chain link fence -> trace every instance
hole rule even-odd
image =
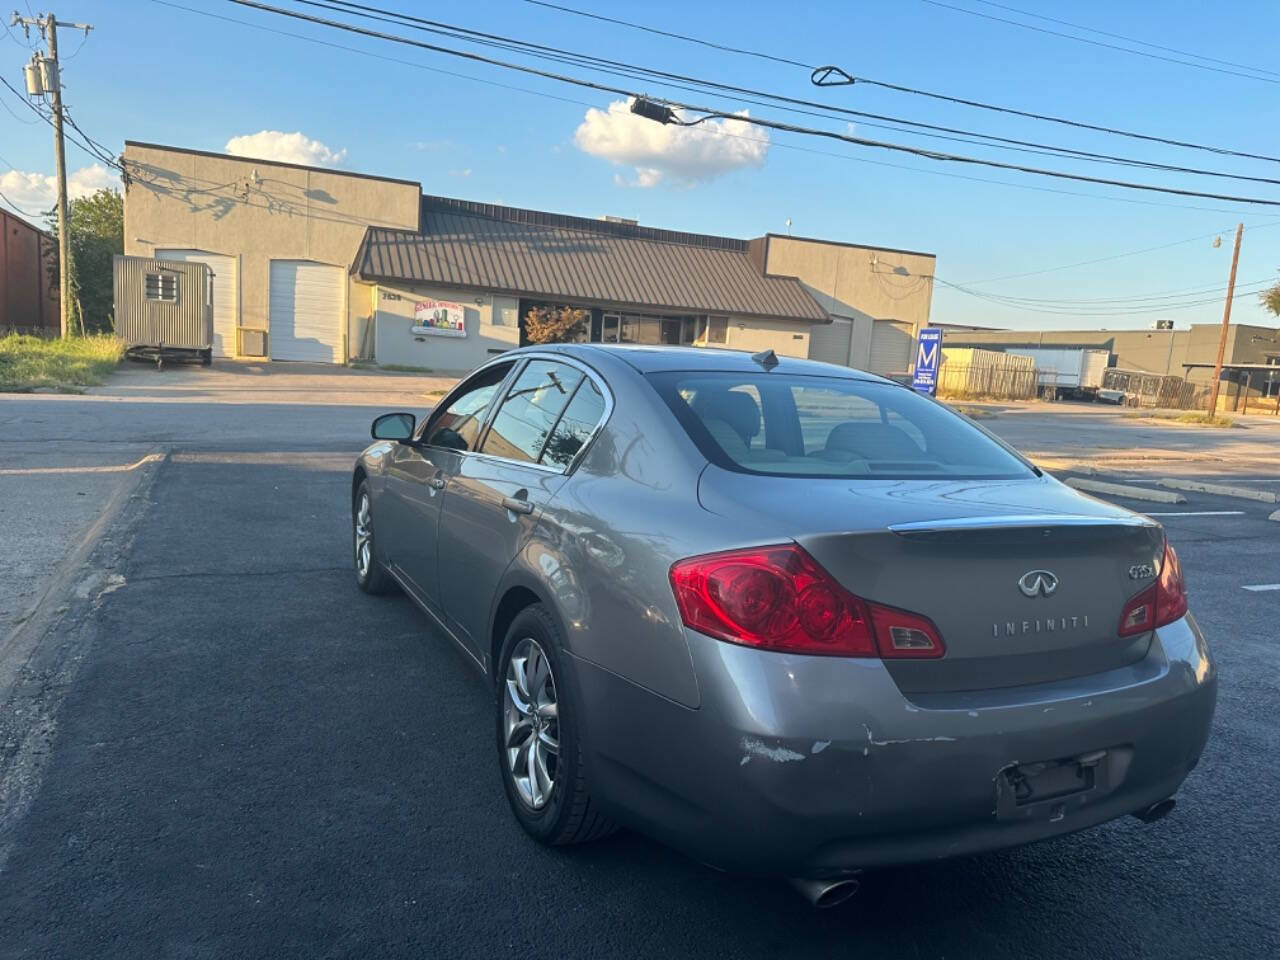
[[[1122,392],[1124,405],[1137,408],[1156,408],[1208,412],[1212,384],[1193,381],[1180,377],[1111,368],[1104,373],[1103,389]],[[1250,411],[1280,414],[1280,395],[1271,395],[1273,388],[1271,381],[1237,377],[1221,380],[1217,413],[1246,413]]]

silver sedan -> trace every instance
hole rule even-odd
[[[581,346],[525,348],[501,356],[468,375],[421,423],[409,412],[379,416],[351,483],[357,585],[372,594],[402,588],[457,645],[495,690],[493,741],[511,809],[528,834],[549,845],[589,841],[625,824],[724,868],[791,878],[814,902],[826,905],[846,897],[865,868],[993,850],[1080,830],[1127,814],[1158,820],[1205,747],[1216,695],[1216,670],[1188,603],[1177,556],[1155,521],[1075,493],[945,406],[886,380],[839,366],[711,349]]]

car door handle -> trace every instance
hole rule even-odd
[[[446,486],[446,482],[444,478],[437,476],[428,479],[429,485],[436,490],[442,490]]]
[[[506,509],[514,513],[527,515],[532,513],[535,509],[534,504],[526,499],[508,496],[503,498],[503,504]]]

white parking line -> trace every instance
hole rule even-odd
[[[0,469],[0,475],[9,476],[55,474],[104,473],[126,472],[134,470],[147,463],[163,459],[163,455],[158,453],[151,453],[143,457],[135,463],[127,464],[91,466],[44,467],[22,468],[8,468]]]
[[[1259,592],[1280,591],[1280,583],[1273,583],[1271,584],[1242,585],[1243,589],[1253,592]]]
[[[1147,516],[1158,516],[1162,517],[1181,516],[1226,516],[1243,515],[1245,511],[1237,510],[1225,510],[1221,511],[1181,511],[1159,512],[1147,512]]]

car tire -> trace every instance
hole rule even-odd
[[[380,562],[373,526],[372,499],[366,480],[362,480],[357,489],[352,505],[353,564],[355,569],[357,586],[363,591],[370,594],[385,594],[396,590],[396,583]]]
[[[594,841],[617,830],[614,824],[601,814],[586,785],[579,732],[581,720],[566,682],[559,627],[544,605],[534,604],[518,613],[507,632],[497,666],[496,744],[500,773],[511,809],[524,830],[537,841],[552,847]],[[513,660],[523,660],[526,682],[523,690],[518,680],[521,670],[513,668]],[[549,773],[550,787],[546,788],[538,772]],[[538,686],[544,669],[550,685]],[[541,758],[528,756],[536,749],[541,749]],[[520,724],[530,727],[521,737]],[[534,720],[541,707],[543,716]],[[519,708],[522,699],[527,710]]]

